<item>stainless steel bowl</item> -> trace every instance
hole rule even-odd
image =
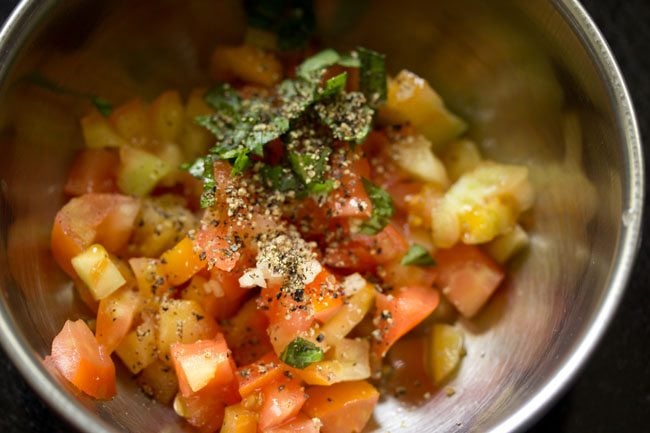
[[[407,1],[384,0],[350,8],[347,20],[336,15],[336,1],[319,1],[321,36],[326,44],[346,48],[361,44],[386,52],[393,72],[404,66],[428,78],[456,111],[472,122],[471,134],[492,159],[528,163],[539,193],[535,209],[525,220],[532,233],[532,247],[511,266],[511,277],[476,321],[462,323],[468,332],[467,355],[457,377],[450,384],[457,392],[450,398],[440,391],[426,404],[416,407],[401,406],[389,396],[382,402],[369,429],[373,431],[507,432],[519,430],[533,422],[573,379],[594,348],[616,310],[632,266],[639,240],[644,180],[640,144],[632,105],[617,67],[607,45],[581,6],[575,0]],[[218,42],[238,41],[243,31],[241,7],[235,1],[36,1],[24,0],[0,33],[1,104],[0,211],[0,332],[2,344],[34,389],[57,411],[83,432],[165,432],[184,431],[174,412],[149,401],[124,374],[116,400],[97,403],[74,392],[48,373],[41,361],[65,318],[87,316],[71,287],[48,255],[48,235],[53,215],[63,201],[61,186],[73,151],[81,146],[77,119],[84,109],[75,98],[52,94],[26,84],[24,77],[36,71],[81,91],[97,93],[118,103],[136,94],[147,98],[170,86],[186,90],[193,84],[206,82],[204,67],[211,47]]]

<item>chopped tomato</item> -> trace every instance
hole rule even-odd
[[[388,295],[376,294],[376,308],[375,319],[378,324],[379,339],[373,339],[373,351],[377,357],[382,358],[393,344],[400,338],[416,326],[434,311],[439,303],[439,293],[434,289],[417,285],[413,286],[402,287]]]
[[[395,224],[389,223],[382,231],[372,236],[360,234],[353,235],[352,239],[367,248],[371,253],[374,260],[378,264],[383,264],[395,260],[400,260],[409,249],[408,243]]]
[[[332,217],[347,217],[370,218],[372,211],[372,204],[363,184],[362,177],[369,172],[369,165],[367,160],[358,156],[354,156],[350,160],[350,156],[337,152],[332,155],[332,178],[340,182],[340,187],[336,189],[329,195],[328,200]]]
[[[261,291],[260,300],[260,307],[265,310],[270,323],[267,331],[272,344],[275,350],[276,354],[280,355],[286,346],[297,337],[308,330],[311,326],[314,320],[313,312],[305,306],[305,301],[298,301],[288,294],[280,291],[280,287],[269,286]]]
[[[117,252],[123,249],[127,244],[140,208],[140,202],[133,198],[117,194],[86,194],[79,197],[71,199],[56,215],[51,234],[51,247],[54,257],[63,270],[73,277],[77,276],[71,264],[71,259],[94,243],[102,244],[109,252]]]
[[[264,312],[257,309],[257,300],[251,299],[241,307],[235,316],[225,322],[224,327],[225,337],[232,352],[237,365],[244,365],[252,363],[266,353],[273,350],[267,331],[269,322],[268,318]]]
[[[263,387],[274,380],[285,371],[289,371],[279,359],[275,353],[271,351],[258,360],[251,364],[245,366],[238,369],[236,376],[239,384],[239,394],[244,398]]]
[[[329,386],[316,386],[306,389],[309,397],[304,406],[304,412],[310,417],[319,419],[322,424],[320,431],[324,433],[338,433],[361,432],[369,420],[379,397],[379,392],[366,381],[354,381],[350,382],[342,382]]]
[[[209,267],[213,266],[222,270],[229,272],[235,267],[240,256],[240,253],[238,249],[233,250],[234,241],[234,237],[224,220],[214,220],[217,224],[204,224],[196,234],[195,243],[198,248],[200,254]]]
[[[172,285],[176,286],[185,282],[202,269],[206,267],[207,263],[204,256],[196,251],[194,242],[187,237],[185,237],[172,248],[164,253],[161,257],[158,267],[158,272]]]
[[[139,294],[128,288],[124,288],[117,291],[100,301],[97,315],[96,328],[96,334],[97,342],[105,347],[107,353],[112,353],[129,331],[140,306],[140,301]]]
[[[65,193],[72,196],[78,196],[89,193],[114,193],[118,192],[116,181],[116,173],[119,162],[119,154],[113,149],[84,149],[78,153],[73,163],[64,188]]]
[[[464,317],[472,318],[482,307],[500,284],[504,277],[504,270],[485,253],[476,246],[462,244],[458,244],[450,249],[437,251],[436,257],[438,274],[437,282],[443,293],[459,311]]]
[[[359,242],[349,239],[345,239],[332,246],[328,246],[325,251],[324,263],[331,267],[354,272],[355,271],[364,272],[373,270],[377,264],[375,258],[370,250],[366,246]]]
[[[301,413],[294,418],[282,424],[265,430],[264,433],[319,433],[321,430],[319,421],[308,417]]]
[[[171,345],[171,355],[177,376],[181,393],[185,398],[208,386],[225,386],[235,381],[235,366],[223,335],[219,333],[212,340],[199,340],[189,344],[175,343]]]
[[[114,397],[116,390],[116,376],[114,364],[105,348],[99,344],[85,322],[81,319],[74,322],[67,320],[59,334],[53,339],[52,346],[51,361],[62,375],[83,392],[97,399],[108,399]]]
[[[437,267],[430,267],[403,265],[399,260],[382,265],[379,274],[387,285],[393,287],[398,287],[416,285],[420,285],[426,287],[433,287],[436,280],[437,272]]]
[[[200,433],[213,433],[219,430],[223,423],[226,406],[238,403],[238,398],[233,396],[232,387],[215,385],[212,384],[185,398],[180,393],[177,398],[182,410],[182,414],[189,424],[197,428]],[[236,388],[233,392],[237,393]]]
[[[281,424],[297,415],[304,403],[306,399],[305,391],[299,380],[282,375],[280,375],[277,379],[265,386],[262,390],[262,396],[263,402],[259,414],[260,414],[258,426],[261,431]]]
[[[305,286],[305,293],[310,300],[314,314],[314,318],[319,322],[324,323],[335,314],[340,309],[343,304],[343,296],[341,288],[333,274],[325,268],[322,268],[321,272],[317,275],[313,281]]]
[[[239,278],[242,272],[227,272],[218,268],[214,268],[210,271],[211,279],[207,285],[213,285],[215,290],[218,290],[217,296],[216,313],[215,318],[220,319],[226,319],[230,317],[239,310],[243,301],[250,292],[250,290],[242,288],[239,283]]]

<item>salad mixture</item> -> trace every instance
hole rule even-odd
[[[503,264],[527,243],[527,236],[517,220],[534,203],[527,168],[483,160],[475,143],[462,137],[467,125],[450,111],[427,81],[406,69],[387,77],[384,55],[363,47],[346,53],[308,48],[281,50],[287,39],[256,27],[241,46],[217,46],[210,61],[214,87],[195,90],[184,99],[178,91],[166,91],[153,101],[133,100],[115,108],[99,97],[92,100],[97,109],[80,120],[85,146],[74,159],[64,191],[71,197],[56,215],[51,234],[52,253],[96,318],[65,322],[45,362],[85,394],[100,400],[116,395],[116,361],[133,374],[144,392],[173,409],[201,432],[360,432],[366,426],[382,393],[427,397],[446,383],[457,369],[465,351],[462,330],[454,324],[458,314],[469,319],[476,315],[504,279]]]

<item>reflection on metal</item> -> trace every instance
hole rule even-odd
[[[643,171],[639,138],[630,100],[610,52],[593,24],[575,0],[493,1],[409,1],[374,1],[357,24],[344,33],[324,31],[325,43],[344,48],[362,44],[387,53],[392,73],[406,67],[425,77],[471,125],[470,134],[488,157],[499,161],[527,163],[539,192],[536,205],[523,222],[531,232],[531,247],[513,263],[513,274],[478,319],[465,323],[467,355],[456,378],[450,384],[457,391],[451,398],[439,391],[423,407],[405,408],[391,397],[384,399],[371,425],[373,431],[414,432],[439,431],[470,432],[507,432],[521,429],[535,419],[577,373],[613,315],[628,277],[638,245],[643,194]],[[24,1],[0,35],[1,109],[0,178],[9,207],[0,206],[0,239],[9,239],[0,246],[0,332],[2,344],[34,388],[72,424],[86,431],[183,432],[172,410],[161,407],[144,397],[130,380],[122,380],[115,401],[98,403],[70,395],[45,370],[40,361],[65,317],[84,314],[80,305],[71,302],[69,285],[48,256],[49,223],[63,199],[60,186],[73,149],[81,144],[75,118],[83,111],[79,101],[62,95],[48,95],[20,83],[19,77],[35,69],[62,84],[122,101],[134,95],[148,97],[170,86],[184,90],[206,80],[202,67],[215,41],[236,41],[243,32],[242,12],[237,2],[173,1],[108,2],[106,8],[81,7],[89,1]],[[92,22],[91,32],[70,26],[70,22]],[[68,22],[49,27],[65,10]]]

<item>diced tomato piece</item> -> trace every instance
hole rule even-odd
[[[320,422],[303,414],[299,413],[296,417],[282,424],[265,430],[264,433],[320,433]]]
[[[207,266],[207,262],[205,258],[201,253],[196,251],[194,242],[187,237],[185,237],[176,245],[162,255],[158,267],[158,272],[166,279],[169,284],[174,286],[179,285],[187,281],[199,271]]]
[[[375,318],[378,322],[378,328],[380,340],[373,339],[373,351],[379,358],[383,357],[391,346],[400,338],[416,326],[434,311],[439,303],[439,293],[434,289],[417,285],[399,288],[390,295],[376,294],[376,311]]]
[[[375,258],[369,249],[361,243],[350,239],[345,239],[337,243],[335,247],[328,246],[325,251],[324,263],[331,267],[354,272],[355,271],[361,272],[372,271],[377,264]]]
[[[224,220],[218,221],[218,225],[204,224],[196,234],[195,243],[198,248],[199,252],[209,267],[213,267],[229,272],[236,266],[240,256],[240,251],[231,248],[234,244],[234,237]]]
[[[314,314],[314,318],[319,322],[324,323],[335,314],[340,309],[343,304],[342,290],[334,275],[324,267],[313,281],[305,286],[305,293],[310,300]]]
[[[426,287],[433,287],[437,276],[437,267],[428,267],[418,266],[402,265],[400,261],[395,261],[382,265],[379,274],[385,283],[392,287],[399,287],[415,285],[420,285]]]
[[[266,353],[273,350],[267,331],[269,322],[268,318],[264,312],[257,309],[257,300],[251,299],[241,307],[237,314],[225,323],[224,327],[225,337],[232,352],[237,365],[244,365],[252,363]]]
[[[140,306],[140,297],[138,293],[128,288],[124,288],[117,291],[100,301],[97,315],[96,328],[96,334],[97,342],[105,347],[107,353],[112,353],[129,331],[133,322],[133,320]]]
[[[286,366],[282,363],[274,352],[269,352],[261,358],[253,363],[245,366],[238,369],[237,374],[237,380],[239,384],[239,392],[243,399],[255,391],[260,389],[277,378],[281,374],[286,371]]]
[[[153,259],[142,257],[129,259],[129,264],[134,274],[139,292],[143,299],[148,299],[155,295],[161,295],[171,286],[167,280],[159,271],[160,261],[159,259]]]
[[[225,410],[225,416],[222,428],[221,428],[220,433],[257,433],[257,424],[258,414],[255,412],[247,408],[241,403],[228,406]]]
[[[369,420],[379,397],[379,392],[366,381],[354,381],[350,382],[342,382],[329,386],[317,386],[308,388],[307,393],[309,397],[304,406],[304,412],[310,417],[319,419],[322,423],[321,432],[326,433],[338,433],[361,432]]]
[[[471,319],[482,307],[500,284],[505,275],[503,269],[485,253],[476,246],[462,244],[458,244],[450,249],[438,251],[436,255],[438,277],[437,282],[442,289],[444,295],[450,300],[463,316]]]
[[[267,331],[276,354],[280,354],[288,344],[310,328],[314,320],[313,312],[304,305],[304,301],[299,302],[289,295],[280,291],[280,287],[270,286],[261,290],[260,304],[265,310],[270,323]]]
[[[372,204],[363,184],[362,177],[369,172],[369,167],[367,159],[356,156],[351,156],[335,152],[332,158],[332,177],[340,182],[340,187],[336,189],[329,195],[328,201],[332,217],[348,217],[367,218],[371,216],[372,210]]]
[[[183,409],[183,415],[189,424],[197,428],[200,433],[213,433],[219,430],[223,423],[226,405],[238,403],[235,401],[229,404],[227,401],[228,389],[222,386],[210,385],[184,398],[181,393],[177,397]]]
[[[306,398],[305,391],[299,380],[280,375],[276,380],[265,386],[262,390],[263,403],[260,409],[260,414],[258,426],[261,431],[281,424],[297,415],[305,402]]]
[[[70,200],[56,215],[51,234],[51,248],[55,259],[61,268],[72,277],[76,276],[70,260],[94,243],[102,244],[109,252],[118,252],[126,246],[130,236],[140,208],[139,201],[131,197],[115,194],[87,194]]]
[[[235,270],[228,272],[218,268],[214,268],[210,271],[211,277],[209,284],[215,284],[217,288],[220,292],[217,297],[216,312],[215,318],[220,319],[227,319],[237,312],[241,306],[242,302],[250,292],[250,290],[242,288],[239,283],[239,278],[242,272]]]
[[[409,212],[409,202],[420,193],[424,184],[423,182],[410,180],[400,180],[382,185],[385,190],[389,193],[393,201],[395,209],[399,212],[405,213]]]
[[[373,257],[375,262],[379,264],[387,263],[396,260],[400,260],[408,250],[409,246],[407,241],[395,224],[389,223],[382,231],[373,236],[358,234],[352,236],[353,240],[361,244],[369,250]]]
[[[214,386],[223,386],[227,385],[235,380],[235,366],[223,335],[219,333],[212,340],[200,340],[190,344],[174,343],[171,347],[171,355],[178,379],[180,392],[185,398],[209,385]]]
[[[56,367],[60,373],[79,389],[90,396],[99,399],[110,399],[116,394],[116,376],[114,364],[105,348],[99,344],[85,322],[81,319],[74,322],[67,320],[59,334],[53,339],[51,361]]]
[[[118,192],[116,181],[116,173],[119,162],[119,154],[113,149],[84,149],[79,152],[75,158],[66,183],[64,187],[64,192],[69,195],[78,196],[89,193],[114,193]]]

